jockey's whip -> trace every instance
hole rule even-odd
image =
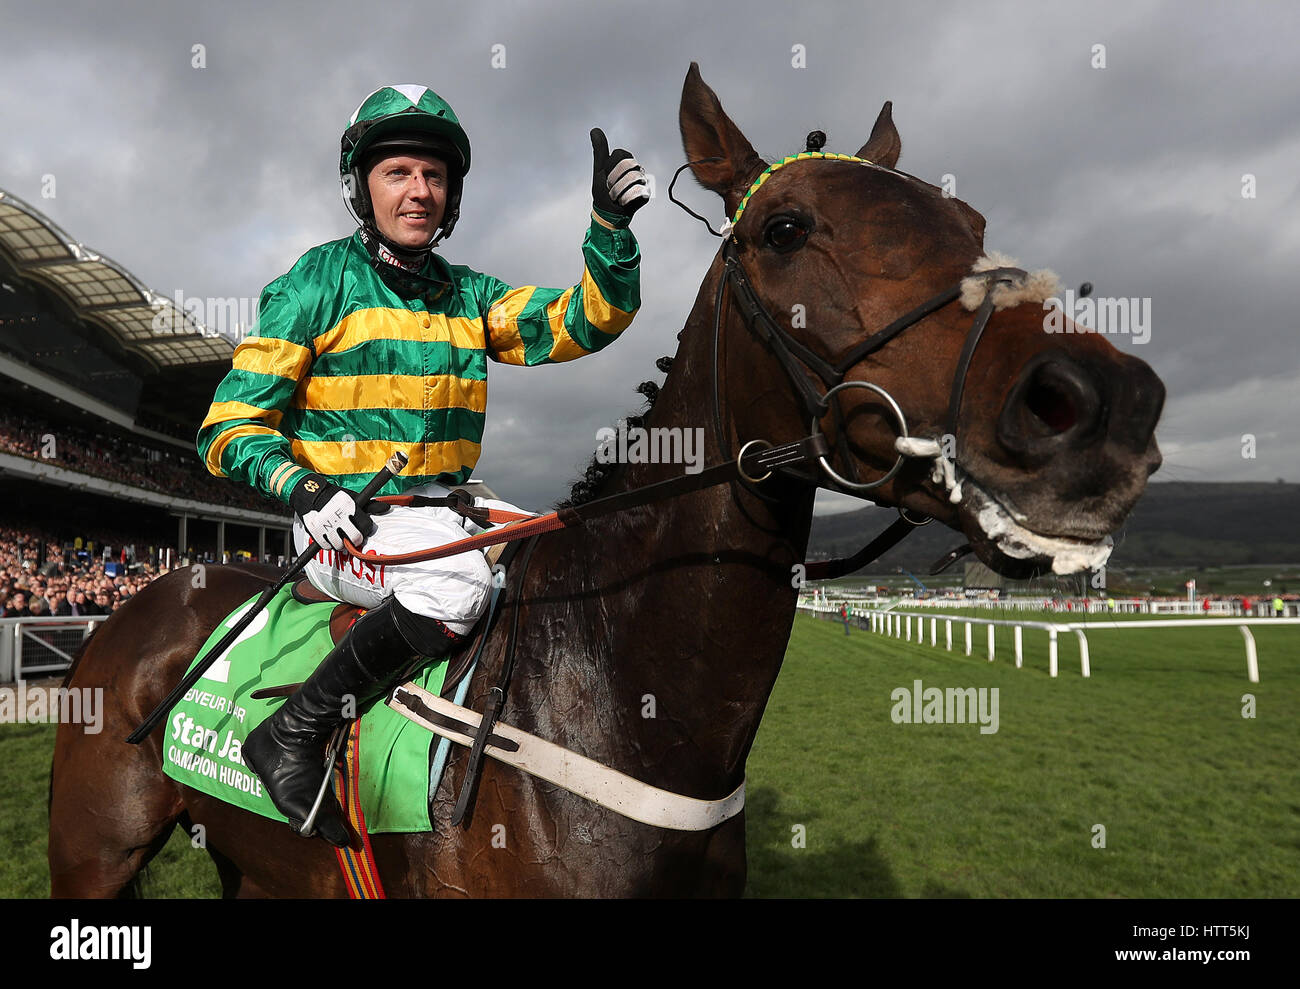
[[[197,663],[193,666],[181,681],[126,740],[130,744],[139,744],[146,739],[173,707],[202,677],[210,666],[229,648],[256,616],[283,587],[300,572],[317,552],[319,548],[314,539],[309,538],[308,545],[279,580],[265,589],[253,605],[215,646]],[[401,472],[409,461],[405,452],[397,451],[365,486],[357,497],[358,505],[363,508],[393,477]]]

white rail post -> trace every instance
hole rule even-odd
[[[1256,645],[1253,635],[1246,625],[1239,626],[1245,640],[1248,677],[1251,683],[1259,683],[1259,678]]]
[[[945,623],[945,633],[946,649],[951,652],[952,649],[952,619],[947,619]]]
[[[911,642],[912,624],[912,618],[909,614],[906,618],[906,641]]]
[[[965,655],[970,656],[972,652],[972,624],[968,621],[965,625]]]
[[[995,627],[992,623],[987,626],[987,656],[989,662],[993,662],[995,653],[995,638],[994,640]]]
[[[1058,677],[1058,630],[1054,627],[1049,630],[1049,673],[1052,678]]]
[[[1090,663],[1088,642],[1085,632],[1081,629],[1074,629],[1079,640],[1081,671],[1082,676],[1086,678],[1090,676]]]
[[[1015,665],[1018,669],[1023,667],[1022,626],[1016,625],[1013,630],[1014,634],[1014,643]]]
[[[930,643],[933,647],[937,645],[937,618],[932,617],[930,621]]]

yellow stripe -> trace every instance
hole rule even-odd
[[[268,481],[268,485],[277,497],[281,494],[285,483],[301,467],[292,461],[287,461],[278,467],[273,472]]]
[[[552,332],[553,342],[550,356],[553,361],[565,361],[575,359],[590,353],[573,339],[568,332],[564,323],[566,312],[575,289],[570,289],[547,306],[547,317]]]
[[[485,413],[487,398],[487,381],[461,378],[453,375],[440,375],[425,377],[414,375],[364,375],[340,377],[311,377],[295,395],[292,403],[298,408],[339,410],[382,409],[422,410],[426,408],[462,408]]]
[[[226,476],[221,467],[221,456],[228,444],[233,440],[241,436],[254,435],[264,435],[281,436],[277,431],[266,426],[247,424],[239,424],[231,427],[219,434],[208,449],[205,461],[207,467],[211,473],[217,476]]]
[[[585,266],[582,282],[584,315],[589,323],[599,330],[611,334],[618,334],[629,325],[634,317],[635,311],[627,312],[612,306],[606,299],[588,270]]]
[[[370,340],[381,339],[427,342],[431,341],[448,342],[459,348],[476,350],[485,347],[481,323],[475,318],[456,317],[392,308],[370,308],[351,313],[332,328],[314,339],[313,344],[317,354],[344,351]]]
[[[277,497],[283,494],[286,489],[291,485],[296,486],[298,482],[310,473],[304,468],[298,467],[294,465],[298,468],[290,471],[281,479],[279,487],[276,493]]]
[[[293,458],[300,464],[322,474],[335,475],[377,472],[394,452],[394,447],[404,449],[410,459],[402,474],[412,476],[432,476],[442,472],[454,473],[464,467],[476,464],[481,452],[481,445],[465,439],[431,443],[412,443],[404,447],[392,440],[322,441],[305,441],[295,439],[290,442]]]
[[[311,363],[312,355],[309,349],[282,339],[258,336],[245,338],[237,347],[233,356],[233,368],[296,380],[301,377]]]
[[[217,423],[240,419],[258,419],[273,428],[278,428],[283,414],[277,410],[267,410],[241,402],[228,401],[230,402],[214,402],[211,406],[208,414],[202,424],[201,429]]]
[[[501,363],[525,365],[525,346],[519,331],[517,320],[536,288],[530,286],[510,291],[489,308],[487,322],[491,348]]]
[[[612,223],[608,221],[598,214],[593,210],[591,214],[592,219],[609,230],[614,230],[620,229]]]
[[[276,467],[268,479],[268,486],[278,494],[277,482],[277,478],[287,470],[291,469],[294,465],[291,461],[287,461]]]

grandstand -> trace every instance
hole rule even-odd
[[[290,553],[291,518],[284,506],[249,489],[208,475],[196,454],[194,439],[217,384],[229,368],[236,340],[204,326],[170,300],[148,289],[122,266],[80,244],[32,206],[0,190],[0,506],[0,522],[52,532],[57,539],[83,537],[104,543],[112,532],[133,534],[135,545],[155,548],[155,563],[171,567],[193,559],[221,560],[239,555],[274,562]]]

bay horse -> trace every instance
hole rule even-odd
[[[517,666],[501,720],[660,788],[711,801],[737,788],[792,631],[816,488],[779,472],[760,485],[722,484],[541,536],[520,588],[511,583],[503,614],[519,611]],[[915,437],[940,438],[955,375],[962,379],[957,455],[967,496],[956,502],[925,461],[912,459],[872,492],[872,500],[932,517],[963,533],[980,559],[1002,573],[1040,572],[1049,561],[1026,554],[1025,544],[1092,546],[1121,524],[1161,460],[1153,437],[1165,390],[1152,369],[1095,334],[1047,335],[1041,304],[1020,304],[993,314],[982,346],[962,357],[971,314],[952,304],[937,309],[847,370],[846,380],[872,382],[897,398]],[[52,768],[48,857],[54,897],[114,897],[136,893],[135,879],[178,824],[201,824],[226,897],[335,897],[346,895],[332,846],[174,783],[161,772],[163,727],[138,747],[122,741],[180,678],[217,622],[279,575],[267,568],[209,567],[205,588],[194,588],[186,570],[166,575],[126,604],[91,639],[67,683],[105,690],[105,729],[94,736],[60,724]],[[733,231],[735,250],[762,305],[806,348],[833,364],[873,331],[967,276],[983,251],[984,217],[938,188],[896,169],[901,143],[887,103],[855,161],[823,158],[775,170],[753,193]],[[449,825],[468,752],[454,746],[429,833],[373,836],[374,854],[389,896],[736,896],[746,877],[744,813],[700,833],[642,825],[515,769],[487,760],[468,829]],[[727,263],[721,250],[703,281],[664,383],[642,425],[706,430],[708,463],[718,463],[757,437],[778,445],[806,436],[808,421],[794,386],[740,308],[719,292]],[[684,82],[679,123],[688,162],[698,183],[720,196],[731,217],[768,164],[759,157],[692,64]],[[841,418],[823,423],[837,472],[877,478],[896,462],[897,421],[880,395],[864,387],[844,391]],[[680,475],[680,464],[629,463],[590,477],[586,495],[615,493]],[[503,663],[507,621],[489,637],[465,703],[480,711]],[[714,436],[715,346],[718,420],[726,437]]]

